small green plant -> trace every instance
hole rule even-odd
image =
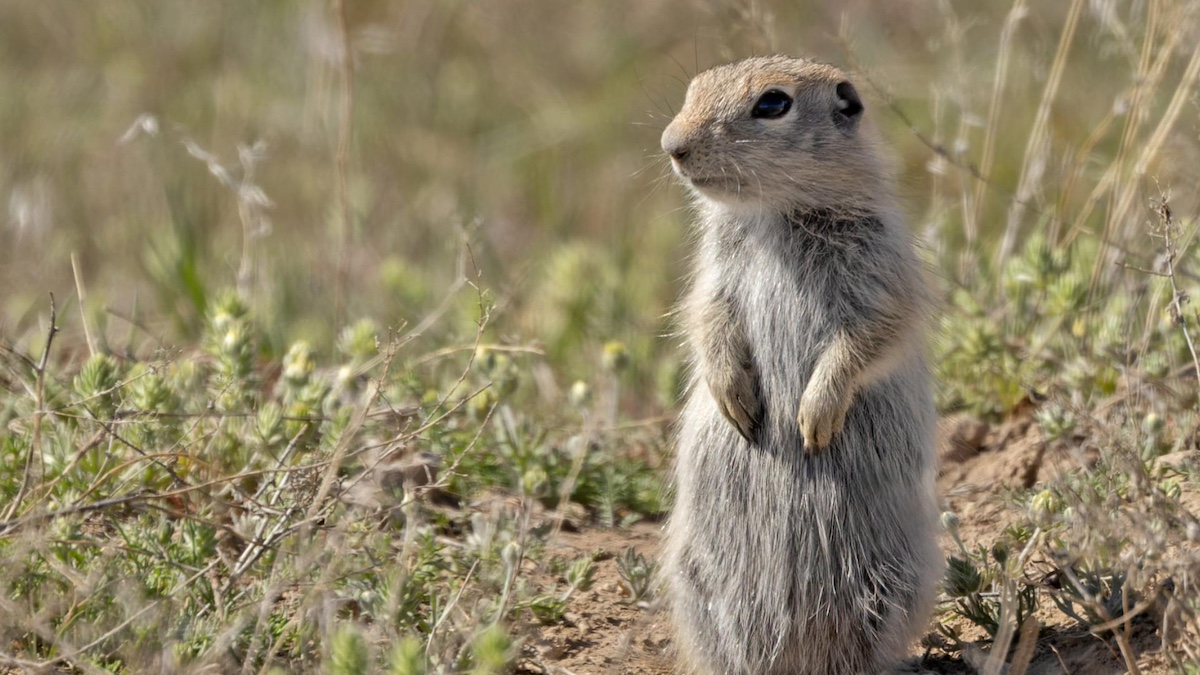
[[[972,551],[948,557],[944,588],[946,594],[954,603],[952,613],[983,629],[989,637],[995,638],[1001,626],[1004,594],[1000,591],[1003,585],[1010,584],[1015,587],[1015,625],[1021,626],[1038,608],[1037,586],[1024,580],[1007,543],[998,543],[988,549],[981,546]],[[962,649],[961,632],[943,621],[938,628],[950,641],[950,648],[956,651]]]
[[[502,625],[498,624],[493,624],[481,630],[475,637],[472,643],[471,652],[472,663],[469,670],[472,675],[499,675],[508,671],[516,654],[516,649],[512,640]]]
[[[343,624],[337,628],[332,637],[329,652],[327,671],[330,675],[364,675],[368,673],[370,659],[365,641],[361,633],[353,626],[349,624]]]
[[[422,640],[411,634],[403,637],[393,648],[390,660],[389,675],[426,675],[427,667]]]
[[[570,597],[577,591],[585,591],[590,588],[594,579],[595,569],[593,558],[589,556],[577,560],[568,567],[565,574],[568,587],[560,596],[542,595],[537,596],[528,601],[526,605],[538,621],[546,626],[561,622],[566,611]]]
[[[1058,609],[1088,628],[1110,624],[1110,631],[1113,619],[1125,615],[1131,603],[1126,593],[1126,575],[1120,572],[1108,571],[1080,570],[1067,566],[1058,571],[1057,592],[1051,593],[1050,597]]]
[[[616,563],[622,584],[628,593],[630,603],[640,603],[651,595],[656,565],[632,547],[626,547],[616,556]]]

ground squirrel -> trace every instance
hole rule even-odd
[[[923,344],[927,291],[919,263],[893,198],[892,178],[876,147],[859,95],[844,73],[830,66],[784,57],[752,58],[702,72],[689,85],[683,108],[662,134],[662,147],[694,196],[700,242],[691,288],[681,305],[682,328],[693,352],[693,374],[679,429],[675,506],[666,529],[666,573],[681,665],[695,672],[766,675],[874,675],[891,667],[925,626],[940,569],[935,527],[933,436],[936,420]]]

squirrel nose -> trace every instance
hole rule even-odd
[[[661,148],[676,161],[683,161],[690,153],[685,136],[675,131],[672,124],[664,132],[661,139]]]

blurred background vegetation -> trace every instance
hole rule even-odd
[[[278,357],[294,339],[306,339],[328,356],[339,328],[365,316],[386,327],[412,326],[442,303],[460,275],[487,290],[497,304],[490,339],[543,345],[563,385],[597,367],[602,344],[615,339],[628,345],[642,402],[669,402],[679,358],[668,315],[686,267],[687,211],[658,149],[658,134],[682,99],[688,77],[709,65],[755,53],[804,54],[855,69],[893,151],[910,219],[947,291],[990,272],[1010,220],[1019,239],[1036,230],[1056,246],[1068,239],[1102,239],[1112,210],[1101,207],[1121,191],[1100,184],[1116,161],[1128,172],[1185,76],[1195,35],[1195,11],[1186,3],[1142,2],[839,2],[618,1],[589,3],[350,0],[342,16],[326,2],[7,1],[0,5],[0,190],[7,211],[0,232],[0,334],[32,353],[44,342],[48,290],[55,293],[67,328],[79,322],[76,288],[82,287],[96,342],[121,355],[192,340],[209,304],[220,290],[238,285],[253,303],[267,352]],[[1172,188],[1176,213],[1193,213],[1198,175],[1195,102],[1191,97],[1142,172],[1116,231],[1132,250],[1144,250],[1145,205],[1157,187]],[[426,333],[442,341],[471,340],[475,299],[468,298]],[[1037,120],[1067,24],[1074,32],[1044,120]],[[346,108],[351,110],[343,208],[338,158]]]

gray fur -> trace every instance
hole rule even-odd
[[[680,308],[683,329],[693,352],[693,373],[679,431],[675,506],[667,527],[665,571],[681,662],[691,672],[767,675],[874,675],[894,664],[925,626],[941,565],[935,534],[933,435],[936,422],[923,343],[927,296],[919,264],[891,195],[891,179],[861,115],[838,119],[840,70],[802,60],[774,57],[749,60],[703,72],[694,79],[682,110],[663,134],[663,145],[695,196],[700,241],[692,285]],[[769,120],[751,118],[749,111],[763,90],[779,88],[795,98],[788,116]]]

